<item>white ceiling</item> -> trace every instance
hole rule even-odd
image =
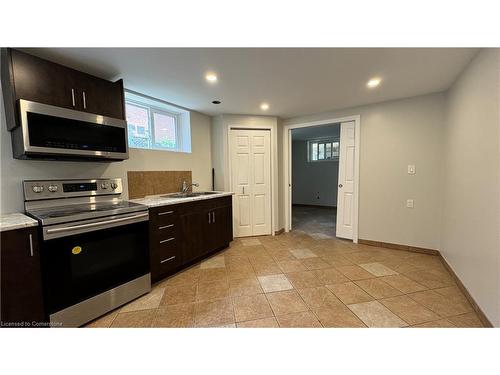
[[[308,140],[329,137],[340,137],[340,124],[338,123],[336,124],[332,124],[319,126],[307,127],[302,128],[292,129],[292,141],[301,140]]]
[[[124,78],[126,88],[153,96],[181,106],[212,115],[221,113],[278,115],[285,118],[441,91],[447,90],[476,53],[477,49],[436,48],[432,49],[404,48],[386,49],[364,48],[271,48],[267,49],[231,48],[50,48],[24,50],[108,79]],[[370,91],[366,86],[367,79],[374,76],[380,76],[384,80],[378,88]],[[210,84],[203,79],[208,70],[217,73],[219,79],[216,84]],[[267,112],[263,112],[258,105],[265,101],[271,106]],[[210,103],[215,99],[223,101],[219,106]]]

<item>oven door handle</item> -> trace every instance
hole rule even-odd
[[[48,228],[46,231],[47,234],[51,234],[71,231],[84,229],[88,228],[101,227],[106,228],[113,224],[121,222],[128,221],[145,217],[146,217],[150,214],[146,213],[122,218],[113,219],[105,221],[82,224],[70,226],[57,228]]]

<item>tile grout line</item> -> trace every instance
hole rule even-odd
[[[474,309],[468,312],[447,316],[446,317],[422,305],[411,296],[417,293],[432,291],[439,294],[436,290],[444,288],[453,287],[458,288],[459,295],[464,297],[467,299],[460,290],[455,280],[451,280],[454,283],[442,285],[437,287],[429,288],[415,280],[410,276],[403,272],[398,272],[398,274],[425,288],[425,290],[406,293],[382,280],[381,281],[385,283],[402,294],[399,296],[405,296],[409,298],[418,305],[426,309],[431,311],[441,318],[424,323],[429,323],[444,319],[449,322],[448,318],[452,317],[465,315],[471,313],[477,315]],[[330,240],[325,240],[324,244],[318,240],[308,241],[299,240],[293,244],[289,242],[278,242],[281,244],[277,250],[280,251],[286,251],[293,256],[293,253],[290,252],[290,248],[294,249],[305,248],[309,248],[312,252],[316,254],[318,259],[325,261],[324,257],[324,246],[328,246],[330,244]],[[331,267],[328,267],[343,275],[349,282],[352,282],[367,293],[378,302],[396,316],[410,326],[418,325],[423,323],[419,323],[411,325],[407,321],[380,302],[391,297],[376,298],[365,289],[357,284],[361,280],[380,279],[386,276],[379,276],[372,274],[373,276],[369,278],[356,280],[347,276],[340,271],[338,267],[343,267],[341,266],[336,266],[328,262],[325,262]],[[263,242],[261,240],[259,245],[251,245],[254,246],[261,246],[267,256],[271,258],[273,263],[276,264],[281,273],[286,277],[289,282],[287,275],[279,265],[278,259],[274,256],[275,252],[269,250],[272,246],[272,242]],[[303,312],[312,312],[315,317],[319,322],[322,327],[324,327],[319,318],[312,308],[307,304],[302,296],[294,285],[290,283],[292,287],[290,290],[298,294],[301,300],[308,309]],[[243,257],[249,261],[254,274],[254,276],[258,281],[259,274],[258,276],[256,265],[260,262],[256,261],[252,262],[249,257],[239,251],[234,254]],[[229,280],[226,276],[226,282],[228,289],[228,295],[233,313],[234,324],[237,326],[235,311],[234,298],[238,296],[231,296],[229,284]],[[358,252],[362,249],[357,249],[347,245],[352,251],[348,253],[335,251],[335,254],[344,257],[355,266],[360,267],[359,263],[354,262],[349,259],[351,258],[344,255]],[[273,317],[277,322],[278,326],[280,326],[277,316],[269,301],[268,294],[272,294],[274,292],[267,293],[261,288],[262,293],[252,294],[255,295],[264,294],[267,302],[271,309]],[[295,271],[298,272],[313,272],[326,268],[310,269],[304,265],[304,259],[294,259],[299,261],[302,266],[306,267],[306,270],[302,271]],[[201,278],[199,276],[196,281],[195,301],[192,303],[195,305],[201,301],[196,301],[196,296],[197,298]],[[341,300],[337,298],[342,306],[346,308],[352,313],[366,326],[366,325],[359,316],[355,313]],[[151,325],[153,326],[157,320],[160,307],[157,305]],[[231,247],[222,251],[218,254],[213,256],[224,256],[227,251],[231,249]],[[114,322],[120,313],[119,311],[113,318],[109,324],[110,327]],[[417,271],[421,270],[425,270],[428,268],[416,265]],[[407,263],[406,258],[404,258],[397,262],[399,264]],[[314,252],[321,249],[322,256],[320,256]],[[227,276],[227,263],[223,266]],[[336,297],[337,297],[332,291],[327,288],[328,292]],[[383,261],[376,261],[370,263],[380,263],[385,265]],[[442,297],[452,301],[452,298],[441,295]],[[449,271],[445,269],[445,275],[450,276]],[[179,272],[172,276],[182,274],[185,270]],[[243,277],[234,280],[246,279],[248,277]],[[200,263],[195,266],[188,269],[199,267]],[[256,319],[250,319],[241,322],[251,321]],[[193,320],[195,320],[196,310],[194,313]],[[182,303],[178,303],[173,305],[178,305]],[[389,265],[385,267],[391,268]],[[263,276],[270,276],[264,274]],[[410,266],[413,263],[409,263]],[[326,287],[324,284],[322,287]],[[469,305],[471,303],[467,301]]]

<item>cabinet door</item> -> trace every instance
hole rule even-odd
[[[45,321],[44,313],[42,289],[42,282],[40,268],[40,257],[37,233],[37,227],[9,231],[0,233],[1,241],[0,251],[1,259],[1,322],[23,322],[28,323]]]
[[[12,49],[7,49],[5,54],[2,50],[2,56],[6,61],[6,68],[3,67],[4,62],[2,61],[2,80],[6,80],[6,84],[14,85],[8,89],[14,93],[16,101],[22,99],[60,107],[78,110],[120,119],[125,119],[123,81],[111,82],[29,54]]]
[[[80,72],[78,79],[77,99],[80,110],[105,116],[121,119],[125,119],[125,116],[123,108],[123,83],[121,80],[115,83],[85,74]]]
[[[16,99],[23,99],[56,106],[73,109],[78,109],[77,106],[75,71],[71,69],[58,64],[15,50],[9,50],[11,53],[11,58],[13,78],[15,85],[15,93]],[[75,96],[75,101],[73,101],[72,89]]]
[[[190,212],[187,210],[182,214],[180,216],[180,237],[182,257],[182,263],[186,264],[199,257],[205,253],[206,241],[206,226],[205,222],[206,218],[202,211],[195,209]]]
[[[215,210],[211,205],[204,207],[203,214],[204,221],[202,226],[204,247],[203,248],[203,255],[213,251],[217,248],[218,243],[217,238],[218,237],[217,232],[216,220],[215,215],[216,215]]]
[[[205,215],[208,215],[208,219],[205,227],[205,239],[206,247],[205,252],[210,252],[227,246],[232,239],[232,222],[231,201],[231,197],[222,197],[224,198],[209,199],[204,203]]]
[[[227,206],[224,206],[215,208],[212,212],[212,244],[213,250],[222,248],[227,246],[232,239],[232,219],[231,208]]]

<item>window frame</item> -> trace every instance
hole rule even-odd
[[[318,138],[307,140],[307,161],[310,162],[338,162],[340,155],[340,137],[326,137],[322,138]],[[328,158],[327,160],[326,155],[327,144],[331,144],[330,156],[332,155],[334,147],[333,144],[338,142],[338,156]],[[325,158],[319,160],[320,145],[323,145],[324,154]],[[313,144],[317,145],[316,149],[317,154],[315,159],[312,158],[312,154]]]
[[[160,107],[146,103],[143,103],[137,100],[125,98],[125,104],[130,104],[147,110],[148,114],[148,121],[149,133],[148,137],[143,137],[148,139],[148,145],[151,146],[147,148],[128,146],[131,148],[145,150],[174,151],[178,152],[183,150],[182,137],[181,132],[182,134],[181,119],[182,113],[178,112],[169,111]],[[175,128],[175,148],[165,147],[160,147],[156,146],[154,126],[154,113],[167,116],[174,118]]]

